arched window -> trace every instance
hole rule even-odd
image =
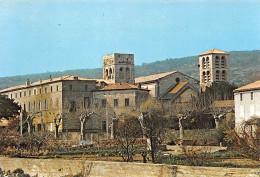
[[[226,71],[224,69],[222,72],[222,76],[221,74],[222,77],[222,81],[226,81]]]
[[[178,77],[175,79],[176,83],[179,83],[180,81],[180,79]]]
[[[215,67],[218,68],[219,68],[219,57],[217,55],[215,58]]]
[[[202,67],[205,68],[206,68],[206,62],[204,56],[202,59]]]
[[[207,79],[205,71],[203,71],[203,73],[202,82],[205,83],[207,82]]]
[[[119,70],[119,79],[123,79],[124,77],[124,69],[121,67]]]
[[[216,81],[219,81],[220,77],[220,71],[218,69],[216,72]]]
[[[108,79],[112,79],[112,68],[109,69],[109,74]]]
[[[223,55],[221,58],[221,68],[225,68],[225,57]]]
[[[106,69],[106,77],[108,80],[108,69]]]
[[[210,73],[211,72],[207,71],[207,81],[210,82]]]
[[[208,67],[210,67],[209,61],[209,57],[207,57],[206,60],[206,67],[210,68]]]
[[[127,66],[126,71],[126,78],[128,82],[130,79],[130,70]]]

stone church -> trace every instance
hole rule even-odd
[[[200,88],[199,81],[178,71],[169,72],[153,75],[135,78],[134,75],[134,54],[128,54],[114,53],[103,56],[103,79],[91,79],[70,75],[57,78],[51,78],[33,83],[27,80],[26,84],[8,88],[0,91],[0,94],[6,95],[10,98],[15,100],[21,106],[23,110],[30,114],[34,114],[33,125],[33,131],[37,132],[42,131],[48,131],[53,132],[55,129],[56,121],[60,118],[60,125],[58,128],[62,136],[66,136],[71,139],[78,139],[81,125],[79,115],[88,110],[95,112],[86,120],[86,139],[94,139],[101,135],[107,138],[113,138],[112,132],[113,122],[118,119],[123,115],[129,114],[133,112],[146,100],[152,97],[167,103],[182,102],[188,102],[198,95]],[[221,54],[219,61],[220,62],[218,71],[222,74],[221,77],[224,78],[221,58],[223,55],[227,59],[227,54]],[[206,54],[202,56],[202,61],[208,62],[207,58],[212,58],[218,56],[215,54]],[[207,66],[203,69],[202,74],[207,74]],[[217,70],[212,70],[210,64],[209,72],[217,72]],[[228,65],[228,60],[225,60],[225,65]],[[224,79],[230,79],[227,74]],[[225,70],[226,74],[230,71]],[[216,67],[216,61],[213,66]]]

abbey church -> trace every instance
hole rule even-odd
[[[216,49],[213,49],[200,55],[199,54],[200,72],[200,81],[197,80],[178,71],[169,72],[135,78],[134,65],[134,54],[127,54],[115,53],[103,56],[103,79],[91,79],[70,75],[57,78],[51,78],[33,83],[27,80],[25,84],[1,90],[0,93],[8,96],[20,105],[25,112],[36,115],[33,121],[33,131],[48,131],[53,132],[55,129],[55,121],[58,115],[61,121],[58,129],[62,136],[68,135],[71,138],[78,139],[81,125],[79,115],[87,110],[95,111],[87,121],[85,129],[88,135],[86,139],[103,133],[107,138],[114,120],[118,119],[122,116],[136,111],[143,102],[152,97],[165,103],[183,103],[188,102],[197,97],[201,89],[204,88],[214,81],[229,81],[229,54]]]

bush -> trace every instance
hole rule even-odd
[[[13,173],[24,174],[24,170],[20,169],[22,168],[18,168],[14,170]]]

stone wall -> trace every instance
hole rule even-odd
[[[85,174],[85,176],[114,177],[114,176],[121,177],[131,176],[140,177],[148,176],[151,177],[155,177],[159,176],[164,177],[168,177],[175,176],[176,170],[176,166],[171,166],[159,164],[149,164],[137,163],[115,162],[88,161],[78,160],[74,160],[52,159],[24,159],[14,158],[0,157],[0,168],[6,170],[10,170],[12,171],[17,168],[22,168],[27,174],[34,175],[38,174],[38,177],[55,177],[62,176],[70,174],[74,175],[81,172]]]
[[[129,163],[123,162],[112,162],[92,161],[74,160],[52,159],[24,159],[14,158],[0,157],[0,167],[4,170],[10,170],[12,171],[17,168],[21,168],[27,173],[34,175],[38,174],[38,177],[55,177],[62,176],[70,174],[84,173],[85,176],[114,177],[127,177],[125,176],[133,177],[131,176],[140,177],[180,177],[187,176],[199,177],[203,176],[212,177],[228,176],[241,177],[258,177],[260,174],[260,169],[248,168],[234,168],[212,167],[181,166],[166,165],[160,164]]]

